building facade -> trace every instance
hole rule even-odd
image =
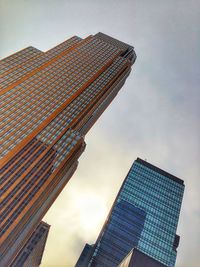
[[[38,267],[41,263],[44,250],[49,230],[50,226],[46,223],[42,221],[35,230],[27,242],[23,247],[20,252],[15,259],[12,264],[12,267]]]
[[[87,266],[88,263],[90,259],[91,255],[91,254],[93,251],[93,245],[86,244],[76,264],[76,267],[80,267]]]
[[[104,266],[118,266],[127,255],[134,247],[142,253],[150,257],[159,263],[169,267],[174,267],[176,259],[177,249],[179,242],[179,238],[176,233],[184,189],[184,182],[180,179],[166,172],[143,160],[138,158],[133,164],[120,190],[104,225],[94,246],[87,263],[85,266],[99,267]]]
[[[78,164],[78,159],[85,148],[84,136],[120,90],[129,74],[136,57],[133,47],[101,33],[82,39],[75,36],[46,52],[41,51],[33,47],[26,48],[6,58],[1,60],[0,113],[0,145],[0,186],[1,190],[0,207],[0,266],[10,266],[18,254],[20,250],[31,236],[47,211],[75,171]]]
[[[125,258],[119,265],[118,267],[166,267],[166,265],[164,265],[161,263],[150,257],[138,250],[139,249],[134,248]]]

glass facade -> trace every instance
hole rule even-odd
[[[133,205],[128,202],[121,199],[118,199],[113,208],[111,216],[110,216],[102,234],[100,241],[97,245],[97,249],[94,254],[94,258],[92,266],[116,266],[127,254],[133,247],[137,246],[140,239],[141,233],[144,226],[145,219],[146,215],[145,211]]]
[[[135,247],[124,259],[118,266],[119,267],[165,267],[167,266],[163,264],[154,259],[149,256],[148,256],[137,249]]]
[[[79,267],[86,266],[90,263],[89,262],[93,249],[93,245],[86,244],[75,266],[75,267]]]
[[[176,233],[184,189],[184,184],[182,180],[154,166],[149,163],[138,158],[133,164],[121,188],[108,218],[96,242],[94,252],[90,260],[90,266],[117,266],[129,252],[134,247],[146,255],[169,267],[174,267],[176,259],[176,249],[178,245],[178,239]]]
[[[132,203],[145,210],[147,214],[143,231],[138,245],[138,249],[143,252],[161,262],[169,266],[171,259],[174,256],[173,247],[179,216],[182,200],[184,188],[183,184],[175,181],[155,170],[151,169],[151,165],[145,164],[138,160],[133,165],[129,173],[128,178],[125,183],[123,189],[120,193],[119,197]]]

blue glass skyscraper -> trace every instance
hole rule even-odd
[[[118,194],[106,221],[94,246],[89,250],[90,256],[87,255],[88,261],[85,266],[106,266],[110,267],[118,266],[131,249],[136,248],[146,255],[168,267],[174,267],[176,259],[176,249],[180,240],[176,233],[184,189],[184,181],[164,171],[141,159],[138,158],[133,164]]]

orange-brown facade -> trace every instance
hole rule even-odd
[[[0,116],[0,224],[0,266],[10,266],[47,211],[75,171],[78,164],[78,159],[85,147],[84,136],[116,95],[124,83],[136,58],[133,47],[119,41],[101,33],[82,39],[75,36],[46,52],[30,47],[24,49],[2,60],[1,59]]]

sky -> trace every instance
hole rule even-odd
[[[44,219],[51,226],[41,267],[73,267],[86,243],[94,243],[116,195],[133,161],[139,157],[183,179],[186,186],[179,224],[177,232],[181,237],[176,267],[200,267],[200,181],[199,177],[200,169],[200,93],[199,89],[200,79],[200,1],[188,0],[122,0],[72,0],[0,0],[0,57],[2,58],[30,45],[45,51],[74,35],[84,38],[100,31],[105,33],[134,46],[137,56],[133,69],[125,84],[115,99],[86,136],[86,150],[80,158],[78,169],[46,215]]]

